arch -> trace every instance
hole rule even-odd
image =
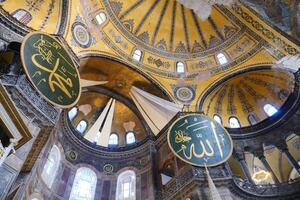
[[[142,55],[142,51],[138,49],[136,49],[135,51],[134,49],[133,56],[132,58],[136,61],[141,61]]]
[[[184,63],[179,61],[179,62],[176,63],[176,73],[184,73],[185,71],[185,67]]]
[[[216,114],[213,116],[213,118],[214,120],[218,122],[218,123],[222,125],[222,120],[220,116]]]
[[[134,132],[128,132],[126,135],[126,144],[132,144],[136,142],[136,140]]]
[[[222,65],[229,63],[228,62],[228,60],[224,53],[218,53],[216,56],[219,64]]]
[[[88,123],[87,125],[87,122],[84,120],[82,120],[77,124],[76,129],[76,130],[82,134],[86,131]]]
[[[263,108],[266,114],[270,117],[274,115],[276,113],[277,113],[278,110],[272,105],[270,104],[265,104]]]
[[[46,185],[50,188],[51,188],[54,180],[56,176],[59,166],[61,158],[61,154],[59,148],[55,145],[53,145],[49,154],[46,162],[43,169],[41,176]]]
[[[117,134],[115,133],[111,133],[111,135],[110,135],[108,144],[114,146],[115,146],[119,144],[119,138]]]
[[[42,195],[39,193],[35,192],[31,194],[28,199],[31,200],[43,200],[44,199]]]
[[[119,175],[117,181],[116,196],[116,200],[136,200],[136,175],[134,171],[130,170],[126,170]]]
[[[68,117],[71,122],[77,115],[78,113],[78,108],[77,107],[73,107],[72,109],[68,111]]]
[[[82,167],[78,169],[77,169],[76,173],[71,192],[69,200],[77,200],[81,199],[88,200],[92,200],[94,199],[97,182],[97,176],[95,172],[91,169],[86,167]]]
[[[240,128],[241,126],[239,121],[238,118],[234,117],[230,117],[229,120],[229,127],[232,128]]]

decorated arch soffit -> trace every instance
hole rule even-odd
[[[69,1],[68,2],[68,17],[64,27],[63,37],[78,57],[85,57],[85,55],[99,55],[121,61],[151,78],[169,93],[177,103],[184,103],[185,93],[189,96],[190,111],[197,109],[197,104],[205,92],[218,80],[236,71],[255,66],[269,66],[277,60],[286,55],[293,55],[299,53],[299,47],[286,36],[274,29],[249,8],[243,5],[235,6],[231,8],[220,6],[213,7],[212,15],[208,20],[202,21],[195,16],[191,10],[182,6],[176,0],[89,0]],[[12,15],[15,8],[28,8],[27,1],[21,3],[10,0],[5,0],[0,4],[4,10]],[[92,20],[99,12],[104,12],[107,19],[103,24],[98,25]],[[174,72],[178,61],[184,62],[187,73],[180,75]],[[215,57],[221,51],[228,59],[229,63],[220,66]],[[143,53],[141,61],[137,62],[132,59],[132,55],[135,49],[140,49]],[[35,17],[31,24],[26,25],[37,30],[43,17]],[[56,24],[56,28],[62,24],[62,19],[52,16],[48,18],[49,23]],[[42,6],[54,1],[58,8],[56,14],[63,5],[57,0],[47,0]],[[46,14],[45,10],[35,11],[33,8],[30,12],[32,16],[38,16],[38,12]],[[198,76],[208,72],[210,77],[198,80]],[[56,30],[52,25],[52,34]],[[177,90],[184,86],[186,90]],[[184,91],[180,94],[178,98],[178,91]]]
[[[8,15],[17,21],[19,25],[30,31],[31,29],[35,30],[42,31],[47,33],[56,34],[63,31],[63,27],[67,21],[68,5],[68,1],[58,0],[30,0],[24,1],[4,0],[0,1],[1,14]]]

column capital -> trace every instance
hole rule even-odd
[[[275,144],[276,148],[283,152],[288,151],[288,147],[285,141],[281,141],[280,143]]]
[[[262,150],[257,150],[250,152],[256,157],[260,159],[265,159],[264,151]]]

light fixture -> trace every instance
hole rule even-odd
[[[271,176],[270,172],[268,172],[264,170],[258,170],[260,171],[256,172],[252,175],[252,179],[257,183],[260,183],[266,180]]]
[[[211,14],[212,6],[216,4],[219,5],[231,6],[232,5],[239,0],[176,0],[180,3],[188,8],[192,9],[197,16],[203,21],[207,19]]]

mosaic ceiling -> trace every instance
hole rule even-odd
[[[257,123],[269,117],[263,108],[265,104],[270,104],[278,110],[284,103],[290,94],[294,89],[294,78],[292,74],[281,70],[274,70],[266,69],[263,70],[248,72],[238,75],[226,81],[211,91],[200,106],[204,113],[211,117],[217,115],[221,117],[224,126],[229,127],[229,117],[237,117],[240,121],[242,127],[250,126],[249,117],[250,113],[253,116]]]
[[[192,53],[197,57],[197,53],[204,52],[210,49],[218,47],[226,41],[231,39],[240,29],[228,19],[220,10],[215,7],[211,16],[208,20],[202,21],[195,15],[193,11],[185,7],[176,1],[172,0],[165,0],[161,1],[157,0],[151,0],[127,1],[129,0],[112,1],[104,0],[104,4],[114,24],[134,43],[154,53],[159,53],[163,55],[177,57],[190,57]],[[138,11],[144,11],[141,13]]]
[[[187,106],[187,111],[195,111],[199,109],[199,103],[207,90],[217,82],[239,71],[254,67],[265,66],[270,66],[279,59],[287,55],[294,55],[300,52],[299,46],[280,33],[267,23],[250,8],[242,4],[232,8],[221,6],[214,6],[211,17],[205,21],[201,21],[190,9],[184,7],[175,0],[85,0],[71,1],[49,0],[30,0],[24,1],[0,0],[0,12],[10,20],[15,22],[23,29],[27,31],[37,30],[60,35],[62,39],[81,60],[81,73],[85,78],[95,80],[110,80],[106,87],[128,98],[128,91],[132,85],[139,85],[145,88],[149,92],[167,99],[171,99],[182,107]],[[245,97],[247,89],[243,86],[249,85],[258,90],[262,88],[245,79],[246,85],[238,87],[233,84],[225,84],[228,90],[233,86],[237,100],[243,95],[237,95],[239,90],[244,91]],[[185,73],[176,73],[176,64],[180,61],[185,65]],[[223,53],[227,59],[227,63],[221,64],[217,58],[217,53]],[[139,61],[133,60],[133,54],[138,48],[141,52],[141,57]],[[95,23],[96,16],[102,13],[102,23]],[[117,62],[100,61],[104,57],[117,61]],[[244,114],[244,109],[241,103],[237,111]],[[102,58],[98,61],[86,58],[98,56]],[[280,99],[274,98],[279,106],[283,103]],[[225,111],[228,105],[226,100],[223,106]],[[142,74],[144,78],[139,79],[137,74]],[[125,64],[116,68],[118,62]],[[249,124],[241,122],[244,127]],[[151,88],[148,83],[156,86]],[[210,109],[208,113],[216,112]],[[127,70],[128,66],[134,70]],[[115,87],[118,85],[123,88]]]

